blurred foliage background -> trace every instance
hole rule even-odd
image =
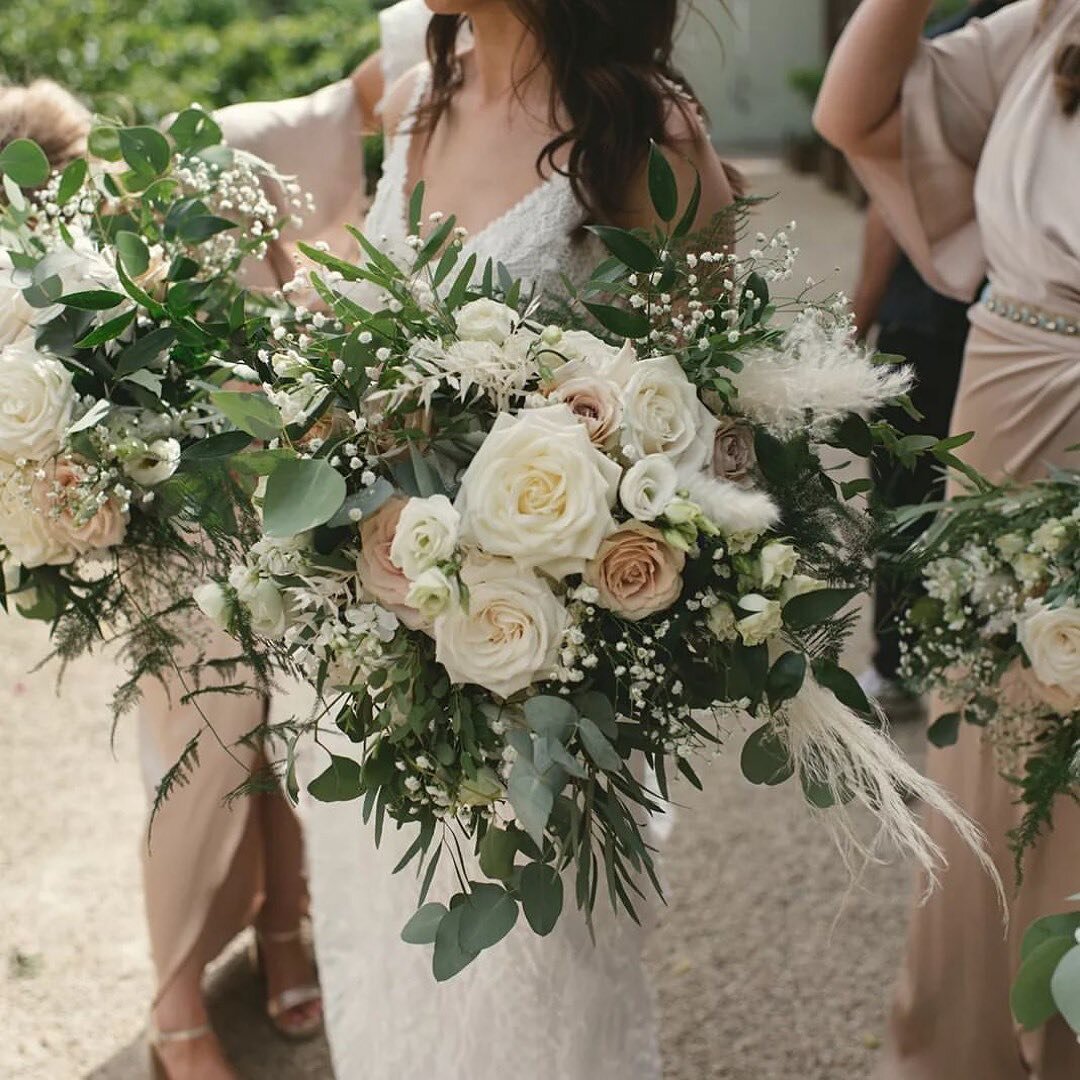
[[[284,98],[308,92],[342,77],[378,47],[377,0],[0,0],[0,80],[20,83],[36,77],[50,77],[66,86],[99,112],[124,119],[150,121],[195,102],[210,108],[243,100]]]

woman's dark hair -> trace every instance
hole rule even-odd
[[[1070,117],[1075,116],[1080,110],[1080,40],[1074,40],[1065,43],[1059,51],[1055,59],[1054,70],[1054,80],[1056,89],[1066,115]],[[1042,15],[1044,24],[1049,20],[1058,4],[1058,0],[1044,0]]]
[[[536,167],[543,176],[546,168],[567,175],[580,202],[594,217],[609,218],[623,210],[628,185],[646,160],[650,139],[662,144],[670,115],[677,109],[696,127],[701,107],[686,81],[674,69],[672,56],[679,6],[678,0],[507,0],[538,43],[539,63],[548,66],[553,78],[548,120],[559,133],[540,152]],[[428,51],[433,73],[431,96],[417,117],[422,129],[432,130],[464,78],[456,47],[465,16],[435,15],[428,32]],[[570,153],[564,166],[556,165],[556,157],[567,147]]]

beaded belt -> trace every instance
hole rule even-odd
[[[1022,323],[1049,332],[1072,336],[1080,336],[1080,321],[1061,315],[1054,314],[1030,305],[1019,304],[996,295],[989,286],[984,291],[980,301],[983,306],[993,313],[1017,323]]]

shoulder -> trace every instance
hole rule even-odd
[[[384,133],[389,136],[394,135],[416,110],[429,78],[430,68],[426,61],[415,66],[399,78],[388,90],[383,100],[381,107]]]

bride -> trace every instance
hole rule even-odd
[[[432,17],[427,40],[430,60],[405,75],[389,92],[382,111],[389,144],[385,168],[364,232],[390,251],[406,244],[408,195],[423,180],[426,211],[453,212],[467,232],[466,253],[502,262],[514,277],[559,290],[559,274],[580,282],[602,255],[583,225],[595,222],[629,227],[654,225],[645,172],[650,139],[664,146],[686,194],[697,171],[703,182],[702,223],[733,198],[728,174],[708,142],[697,102],[670,64],[679,0],[427,0]],[[378,850],[356,804],[305,805],[316,943],[335,1070],[339,1080],[494,1080],[510,1074],[521,1080],[656,1080],[660,1073],[653,995],[641,958],[642,932],[630,920],[597,910],[595,946],[576,911],[544,940],[522,927],[445,986],[433,981],[429,950],[403,944],[399,932],[417,903],[417,881],[391,872],[413,837],[406,831],[386,836]],[[357,753],[343,740],[321,740],[336,753]],[[436,878],[430,898],[452,886]]]

